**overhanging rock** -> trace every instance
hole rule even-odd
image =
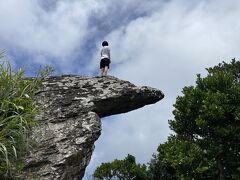
[[[148,104],[152,104],[157,102],[163,98],[164,94],[159,90],[145,86],[141,87],[136,86],[127,81],[120,80],[114,77],[88,77],[65,75],[67,76],[58,76],[45,78],[43,82],[43,86],[36,96],[36,100],[43,108],[42,114],[35,118],[41,123],[38,128],[34,129],[33,134],[33,138],[37,143],[37,148],[33,151],[24,159],[25,162],[24,173],[20,176],[25,179],[58,180],[81,180],[84,175],[85,169],[89,163],[94,147],[94,143],[101,134],[101,122],[99,118],[115,114],[123,113],[140,108]]]

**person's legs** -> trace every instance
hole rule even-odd
[[[106,58],[104,59],[102,59],[100,63],[101,75],[102,76],[107,76],[108,71],[109,67],[110,60]]]
[[[102,77],[104,75],[104,71],[105,67],[104,61],[105,60],[101,59],[100,64],[100,72]]]
[[[103,74],[105,76],[107,76],[108,68],[108,66],[105,66]]]
[[[106,58],[105,61],[104,74],[106,77],[109,69],[110,61],[110,60]]]
[[[104,72],[105,68],[101,68],[101,76],[104,76]]]

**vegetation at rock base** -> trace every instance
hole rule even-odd
[[[146,169],[147,179],[155,180],[164,179],[181,179],[185,180],[200,179],[217,179],[221,180],[230,179],[240,179],[240,62],[233,59],[230,64],[223,62],[216,66],[207,69],[208,74],[205,78],[197,74],[196,86],[183,87],[182,96],[177,97],[173,113],[175,118],[169,121],[170,128],[176,133],[169,137],[167,142],[159,145],[156,155],[154,154]],[[106,163],[98,167],[95,173],[104,168],[112,171],[113,167],[113,163]],[[101,176],[95,176],[101,179],[115,179],[107,174],[102,173]],[[110,171],[101,171],[105,173]]]
[[[20,69],[14,73],[9,62],[3,60],[3,53],[0,53],[1,62],[0,65],[0,179],[8,178],[12,177],[13,173],[15,173],[22,168],[21,157],[32,147],[32,143],[29,137],[32,128],[38,124],[34,120],[34,116],[39,112],[39,108],[33,100],[35,93],[41,84],[41,78],[24,78],[24,70]],[[46,69],[41,70],[41,75],[46,75],[45,70]]]
[[[117,160],[117,159],[112,162],[108,163],[104,163],[95,170],[94,175],[95,178],[103,179],[107,179],[112,180],[110,179],[129,180],[147,180],[146,167],[145,165],[136,164],[135,157],[131,155],[128,154],[126,158],[123,160]]]

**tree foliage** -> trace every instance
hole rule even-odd
[[[170,127],[176,134],[173,136],[164,144],[159,145],[158,149],[158,153],[151,161],[149,167],[152,179],[159,179],[155,176],[162,177],[167,177],[169,173],[177,179],[240,179],[240,85],[239,81],[240,69],[240,62],[234,59],[229,64],[224,62],[212,68],[207,69],[208,73],[207,77],[202,78],[200,75],[197,75],[196,86],[183,87],[182,96],[177,97],[174,111],[174,119],[169,121]]]
[[[102,180],[116,180],[114,179],[123,180],[147,180],[146,167],[145,165],[136,164],[135,157],[131,155],[128,154],[126,158],[123,160],[117,160],[117,159],[112,162],[108,163],[103,163],[95,170],[94,175],[95,178],[98,178]]]

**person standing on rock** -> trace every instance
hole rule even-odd
[[[101,56],[100,66],[101,72],[101,76],[107,76],[107,71],[108,73],[109,66],[111,62],[110,51],[110,47],[109,49],[108,43],[107,41],[103,41],[102,43]]]

